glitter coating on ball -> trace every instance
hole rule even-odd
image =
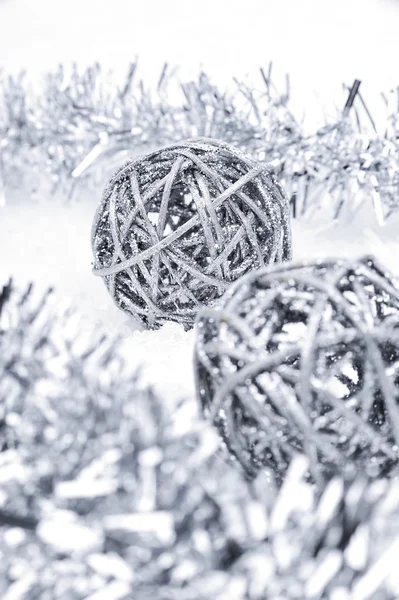
[[[205,309],[198,315],[195,361],[198,394],[203,410],[215,423],[232,455],[237,458],[250,475],[264,467],[271,469],[278,477],[283,478],[291,458],[300,450],[310,458],[310,474],[318,481],[337,470],[362,469],[371,477],[391,473],[398,463],[399,427],[399,285],[372,256],[357,261],[333,260],[275,266],[249,274],[233,285],[214,308]]]
[[[198,139],[179,143],[130,161],[117,172],[107,186],[93,223],[92,242],[95,275],[102,276],[111,295],[117,305],[149,328],[156,328],[170,320],[181,323],[187,330],[193,325],[197,312],[202,306],[211,304],[223,294],[232,282],[251,270],[289,259],[291,255],[291,241],[288,201],[272,169],[253,160],[228,144],[216,140]]]

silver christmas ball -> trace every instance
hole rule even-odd
[[[219,298],[231,283],[249,271],[271,263],[287,260],[291,257],[291,241],[288,201],[272,169],[257,162],[226,143],[210,139],[196,139],[182,142],[130,161],[123,166],[109,182],[95,217],[92,230],[92,245],[94,257],[94,274],[103,277],[108,290],[118,306],[150,328],[156,328],[169,320],[181,323],[186,329],[192,326],[199,308]]]
[[[398,392],[399,376],[399,284],[372,258],[366,257],[358,261],[334,260],[282,265],[253,272],[234,284],[214,308],[203,310],[198,316],[195,361],[198,395],[203,411],[216,425],[230,451],[251,476],[263,467],[271,469],[277,477],[283,478],[292,457],[299,451],[309,456],[311,474],[317,481],[336,470],[359,468],[374,476],[390,472],[398,464],[399,426]]]

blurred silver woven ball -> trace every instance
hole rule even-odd
[[[288,201],[272,169],[253,160],[228,144],[215,140],[201,138],[182,142],[130,161],[118,171],[108,184],[95,217],[92,230],[92,245],[94,257],[94,274],[103,277],[107,287],[116,304],[149,328],[156,328],[169,320],[181,323],[187,329],[193,325],[197,311],[221,296],[231,283],[249,271],[271,263],[287,260],[291,257],[291,241]]]
[[[334,260],[282,265],[249,274],[231,287],[215,308],[201,310],[197,324],[195,363],[198,395],[203,409],[216,425],[230,451],[251,476],[263,467],[270,468],[279,479],[283,478],[293,455],[300,451],[309,456],[311,476],[318,481],[336,470],[362,468],[371,476],[389,473],[397,464],[399,439],[399,408],[397,403],[399,379],[399,284],[372,258],[366,257],[357,261]]]

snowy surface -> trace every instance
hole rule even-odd
[[[54,286],[60,298],[66,298],[78,308],[89,328],[98,325],[111,334],[117,333],[124,338],[125,351],[131,362],[142,368],[143,378],[168,397],[194,396],[192,361],[194,334],[173,323],[168,324],[158,331],[138,331],[135,323],[114,305],[101,279],[91,274],[90,228],[98,198],[81,198],[69,203],[55,198],[46,201],[23,200],[0,207],[0,233],[2,274],[13,276],[19,284],[33,280],[43,287]],[[348,219],[336,224],[293,221],[293,235],[294,259],[312,259],[332,256],[353,257],[373,253],[381,259],[388,268],[399,275],[399,260],[398,219],[389,221],[384,227],[376,225],[371,207],[355,219]]]
[[[193,332],[185,333],[182,328],[172,323],[164,326],[161,331],[138,331],[136,323],[114,305],[101,279],[91,273],[92,256],[90,242],[90,229],[96,206],[97,199],[79,199],[71,203],[55,198],[50,201],[23,200],[0,207],[1,280],[12,276],[19,285],[33,281],[43,289],[53,286],[59,298],[66,300],[79,309],[88,330],[98,325],[110,335],[118,334],[124,338],[124,352],[132,364],[142,367],[144,379],[168,397],[193,395],[192,358]]]

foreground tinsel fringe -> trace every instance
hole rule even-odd
[[[187,419],[187,402],[173,411],[129,373],[116,342],[82,334],[74,312],[52,303],[51,294],[40,294],[31,287],[21,290],[10,284],[0,288],[0,592],[2,600],[128,600],[322,600],[395,600],[398,588],[397,559],[399,548],[399,481],[333,478],[322,491],[305,480],[309,465],[304,456],[294,459],[278,496],[272,481],[265,480],[263,474],[249,484],[216,453],[217,441],[206,424]]]
[[[380,224],[399,208],[399,146],[397,134],[398,110],[391,108],[386,96],[387,109],[386,128],[377,133],[373,120],[359,91],[359,81],[353,85],[342,113],[314,133],[308,134],[290,108],[289,86],[280,94],[272,82],[271,72],[261,71],[260,83],[256,91],[243,82],[235,81],[235,90],[229,94],[215,87],[206,74],[201,73],[197,81],[179,83],[172,70],[164,67],[156,91],[148,90],[142,81],[136,82],[137,64],[133,63],[124,81],[118,83],[116,75],[105,71],[97,64],[80,73],[75,66],[70,74],[63,66],[46,75],[39,90],[33,93],[23,73],[12,77],[3,75],[0,81],[0,196],[9,197],[15,188],[44,194],[42,172],[47,171],[50,191],[61,187],[71,195],[82,178],[87,186],[94,188],[122,162],[130,156],[195,136],[213,137],[235,145],[256,159],[272,163],[278,171],[292,204],[295,215],[311,217],[317,212],[337,219],[344,215],[353,215],[363,203],[370,203]],[[172,101],[176,96],[176,89],[180,89],[180,100]]]
[[[88,598],[97,591],[109,588],[109,598],[124,598],[130,591],[154,589],[155,599],[157,586],[176,586],[214,570],[222,569],[233,561],[241,542],[259,537],[259,527],[250,521],[249,512],[259,513],[261,509],[251,497],[250,490],[234,470],[228,470],[222,460],[214,457],[218,443],[212,432],[200,422],[190,423],[185,405],[173,409],[149,390],[141,387],[136,375],[129,373],[116,343],[96,335],[93,339],[80,335],[75,312],[58,310],[48,293],[42,296],[33,289],[19,290],[9,283],[0,294],[0,418],[0,596],[4,599],[22,589],[30,600]]]

